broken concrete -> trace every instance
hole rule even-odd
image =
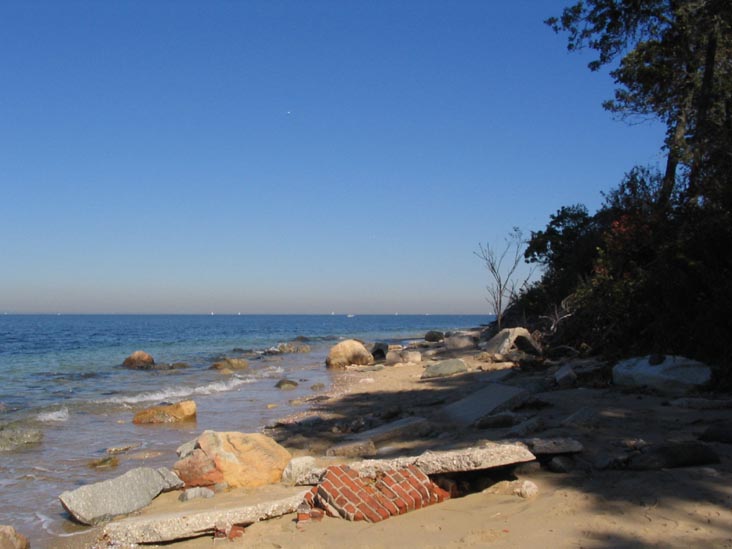
[[[374,442],[368,438],[363,440],[358,440],[342,442],[331,447],[326,451],[326,456],[355,457],[370,457],[376,455],[376,448]]]
[[[473,471],[532,461],[536,458],[523,443],[495,443],[489,442],[482,446],[446,451],[429,451],[417,456],[402,457],[391,459],[371,459],[349,464],[349,466],[360,473],[371,476],[388,469],[398,469],[413,465],[429,475],[441,473]],[[297,480],[296,485],[317,484],[327,469],[322,469],[316,470]]]
[[[450,359],[428,365],[421,377],[421,379],[428,379],[444,377],[461,373],[467,372],[468,370],[466,363],[461,359]]]
[[[534,355],[541,355],[541,347],[533,338],[529,332],[524,328],[516,327],[518,328],[507,328],[502,330],[481,347],[485,352],[496,355],[504,355],[513,349],[517,349],[526,353]]]
[[[617,385],[636,387],[649,387],[663,393],[670,394],[683,394],[707,384],[711,381],[711,368],[703,363],[680,356],[665,356],[660,363],[656,363],[651,356],[631,358],[621,362],[614,366],[612,372],[613,383]]]
[[[158,470],[147,467],[134,468],[119,477],[83,486],[72,491],[65,491],[58,497],[64,507],[78,522],[89,525],[97,524],[110,520],[114,517],[131,513],[148,505],[161,492],[181,487],[183,482],[169,470],[162,468]]]
[[[110,542],[120,544],[158,543],[200,536],[222,529],[228,529],[234,525],[248,525],[258,521],[295,512],[308,491],[299,491],[294,495],[278,500],[224,509],[213,509],[196,512],[189,511],[149,517],[133,517],[110,523],[104,527],[103,534]]]
[[[503,384],[492,383],[460,400],[445,407],[442,412],[446,420],[463,425],[469,425],[481,418],[501,410],[507,409],[518,405],[529,397],[529,393],[523,389]]]
[[[577,375],[573,369],[570,365],[566,364],[559,369],[553,376],[554,382],[561,388],[567,388],[571,387],[575,385],[577,381]]]
[[[405,437],[414,437],[426,435],[432,430],[432,426],[430,422],[423,417],[413,416],[400,419],[357,434],[349,438],[355,440],[370,440],[377,443]]]

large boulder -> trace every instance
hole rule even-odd
[[[349,365],[371,365],[374,361],[374,357],[365,347],[361,342],[352,339],[348,339],[338,343],[332,347],[326,359],[326,366],[329,368],[344,368]]]
[[[196,440],[194,445],[181,455],[181,459],[174,465],[174,469],[187,486],[210,486],[224,483],[230,487],[241,487],[252,488],[280,481],[284,469],[292,457],[289,452],[273,440],[260,433],[250,433],[205,431]]]
[[[153,498],[162,492],[182,487],[182,481],[166,468],[154,469],[147,467],[139,467],[131,470],[119,477],[92,484],[82,486],[72,491],[65,491],[59,497],[64,508],[79,522],[90,525],[108,521],[117,516],[128,514],[138,510],[150,504]]]
[[[16,531],[12,526],[0,525],[0,549],[30,549],[30,544],[28,539],[24,536]]]
[[[424,337],[425,341],[430,342],[439,342],[443,340],[445,336],[443,332],[434,330],[431,330],[426,333]]]
[[[637,387],[645,386],[666,394],[683,394],[707,384],[711,381],[711,368],[703,363],[680,356],[670,356],[660,357],[644,356],[630,359],[620,362],[614,366],[612,371],[613,383],[617,385]]]
[[[151,407],[136,413],[133,419],[133,424],[145,424],[172,423],[186,421],[196,421],[196,405],[194,401],[189,400],[176,403],[176,404]]]
[[[534,355],[541,355],[541,346],[536,342],[527,329],[520,327],[508,328],[502,330],[482,346],[483,350],[491,354],[504,355],[513,350],[517,350]]]
[[[155,366],[155,362],[152,356],[144,351],[140,350],[137,350],[127,357],[122,364],[125,367],[135,369],[151,369]]]

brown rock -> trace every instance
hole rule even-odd
[[[0,549],[30,549],[30,544],[27,538],[15,530],[12,526],[0,525]]]
[[[259,433],[218,432],[206,431],[196,440],[193,452],[175,464],[174,470],[187,486],[207,486],[224,483],[231,487],[243,487],[252,488],[280,481],[284,469],[292,457],[289,452],[273,440]]]
[[[144,424],[171,423],[185,421],[196,421],[196,405],[194,401],[189,400],[180,402],[176,404],[160,406],[155,406],[141,411],[135,414],[133,421],[134,424]]]
[[[134,352],[125,359],[123,363],[124,367],[139,369],[146,369],[151,367],[155,365],[155,361],[151,355],[141,350],[139,350]]]
[[[340,342],[331,348],[326,361],[327,368],[343,368],[349,365],[369,365],[373,363],[374,357],[368,351],[362,343],[352,339]]]
[[[243,370],[248,368],[249,364],[247,360],[243,358],[224,358],[224,359],[213,364],[209,369],[214,369],[222,371],[222,373],[226,373],[226,370],[232,371],[233,370]]]

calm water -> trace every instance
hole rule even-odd
[[[192,316],[166,315],[6,315],[0,317],[0,435],[10,429],[42,431],[42,442],[0,452],[0,524],[11,524],[30,537],[34,547],[52,547],[54,537],[72,535],[80,529],[68,523],[57,498],[62,491],[115,476],[140,465],[171,467],[176,459],[175,448],[205,429],[255,431],[267,423],[297,410],[288,401],[313,394],[310,388],[315,383],[329,384],[336,373],[327,372],[323,364],[327,351],[339,338],[356,337],[365,340],[404,340],[421,337],[429,329],[445,330],[472,327],[492,320],[491,316],[330,316],[290,315]],[[163,402],[172,402],[192,397],[198,405],[198,422],[180,427],[136,426],[130,420],[138,409]],[[160,363],[186,362],[190,368],[171,371],[137,371],[120,368],[123,359],[136,349],[144,349]],[[87,462],[106,455],[106,448],[133,444],[141,445],[122,457],[119,466],[112,470],[90,469]],[[219,357],[245,355],[251,358],[249,369],[227,377],[208,368]],[[312,348],[311,353],[260,356],[265,349],[303,337]],[[273,386],[282,376],[298,380],[299,388],[282,393]]]

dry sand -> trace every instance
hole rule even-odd
[[[653,471],[597,470],[593,465],[603,457],[627,452],[628,448],[646,443],[695,439],[708,424],[732,420],[732,409],[694,410],[669,405],[666,397],[620,390],[596,380],[594,386],[546,391],[546,372],[514,372],[503,382],[529,388],[546,406],[523,411],[540,417],[544,427],[532,436],[571,436],[585,445],[569,473],[552,473],[537,464],[502,473],[536,482],[540,493],[532,499],[478,492],[374,524],[347,521],[333,518],[297,525],[294,514],[248,526],[244,536],[231,542],[204,537],[173,544],[175,548],[196,549],[208,547],[319,548],[490,547],[732,547],[732,444],[710,443],[722,459],[719,464]],[[427,382],[420,380],[424,365],[400,365],[377,370],[367,367],[349,371],[340,376],[329,396],[312,403],[312,409],[285,421],[270,433],[296,455],[323,455],[325,448],[342,439],[344,432],[403,415],[419,415],[435,419],[435,431],[430,437],[408,437],[382,445],[379,452],[386,456],[420,452],[426,449],[457,448],[504,436],[507,429],[486,430],[443,428],[437,420],[441,406],[472,392],[495,373],[478,370],[489,366],[477,360],[474,352],[461,353],[472,369],[469,373]],[[172,493],[158,499],[141,513],[148,515],[182,509],[226,504],[241,497],[242,492],[233,491],[211,499],[179,504]],[[591,410],[577,426],[562,426],[563,420],[578,410]],[[65,547],[85,547],[91,536],[69,538]],[[265,498],[284,487],[269,487],[260,493],[247,496]],[[308,416],[320,419],[304,421]]]

